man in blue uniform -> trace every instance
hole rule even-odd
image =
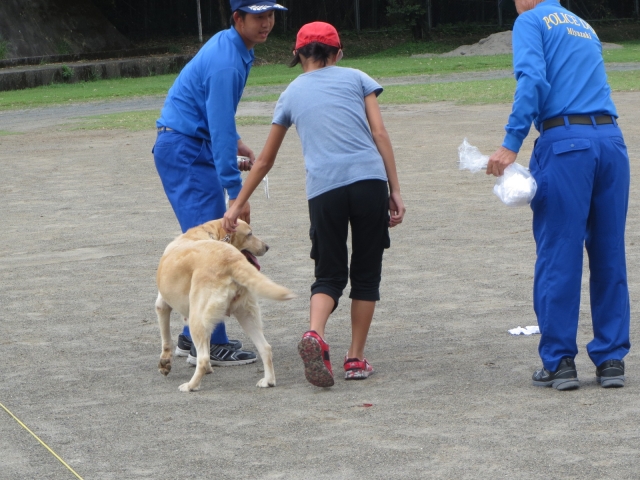
[[[624,238],[630,179],[628,156],[605,72],[601,44],[593,28],[586,22],[562,7],[558,0],[515,0],[518,16],[513,29],[514,68],[517,86],[503,144],[489,159],[486,173],[498,176],[513,162],[533,122],[540,135],[536,141],[530,162],[530,169],[539,187],[531,204],[537,257],[534,280],[534,306],[541,333],[539,352],[544,367],[533,373],[533,385],[568,390],[580,387],[574,359],[578,352],[576,340],[579,313],[583,252],[585,245],[589,259],[591,308],[594,338],[587,346],[588,355],[596,367],[596,379],[604,388],[624,386],[624,358],[630,349],[629,330],[630,316]]]
[[[233,27],[220,32],[210,39],[184,68],[169,91],[157,125],[158,133],[153,151],[155,163],[165,191],[183,231],[211,220],[221,218],[226,211],[224,189],[228,193],[230,206],[234,201],[242,186],[239,168],[248,170],[255,159],[254,153],[242,141],[236,130],[235,115],[254,57],[253,49],[255,45],[265,42],[274,25],[274,10],[288,10],[273,1],[251,0],[231,0]],[[228,339],[224,322],[219,322],[211,337],[211,364],[220,366],[239,365],[256,362],[256,353],[241,350],[241,341]],[[189,330],[186,325],[178,340],[176,356],[188,356],[188,362],[195,365],[196,353],[191,341]],[[248,204],[239,217],[249,223],[250,211]],[[237,156],[249,157],[250,163],[238,165]]]

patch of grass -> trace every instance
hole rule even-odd
[[[55,84],[29,89],[0,92],[0,110],[6,109],[29,108],[78,102],[97,101],[156,95],[165,95],[175,80],[176,74],[139,78],[131,78],[109,79],[69,84]]]
[[[247,86],[276,85],[289,83],[299,75],[303,71],[298,67],[290,68],[285,65],[279,64],[270,64],[256,67],[253,67],[250,74],[247,82]]]
[[[75,75],[75,71],[68,66],[67,65],[63,65],[61,70],[61,74],[62,78],[66,81],[70,81]]]
[[[459,104],[479,104],[512,103],[516,84],[514,79],[508,79],[430,84],[391,86],[386,87],[384,92],[379,98],[380,104],[403,104],[426,103],[444,101],[450,101]],[[608,73],[609,84],[614,92],[640,91],[640,71],[617,71]]]
[[[36,107],[74,102],[101,101],[115,99],[159,95],[165,95],[176,78],[175,74],[138,78],[128,78],[100,80],[70,84],[58,84],[25,90],[0,92],[0,110]],[[510,55],[444,58],[440,57],[420,58],[412,58],[407,56],[385,57],[380,55],[359,58],[345,58],[340,65],[359,69],[376,78],[411,75],[440,74],[495,70],[511,70],[512,60]],[[284,65],[264,65],[253,68],[247,84],[251,86],[288,84],[301,73],[300,67],[289,68]],[[613,62],[640,61],[640,41],[623,42],[624,49],[605,51],[605,60]],[[625,90],[632,90],[636,72],[624,72],[628,77],[619,77],[620,72],[611,72],[609,77],[621,82],[627,82]],[[274,101],[278,96],[266,95],[261,97],[252,97],[256,101]],[[430,86],[429,88],[447,88]]]
[[[603,57],[606,62],[640,62],[640,40],[636,41],[630,41],[620,42],[619,44],[623,46],[623,49],[615,49],[603,50]]]
[[[16,135],[20,133],[17,132],[13,132],[2,130],[0,130],[0,136]]]
[[[477,104],[508,103],[512,102],[516,83],[514,79],[500,79],[502,80],[479,81],[409,85],[392,86],[386,87],[384,92],[379,98],[380,104],[409,104],[448,101],[458,104]]]
[[[610,86],[613,91],[623,92],[636,91],[640,91],[640,71],[616,71],[608,73],[608,79]]]
[[[348,59],[342,63],[342,66],[356,68],[364,71],[371,76],[379,78],[410,75],[433,74],[442,74],[472,71],[502,70],[512,68],[512,55],[495,55],[493,56],[479,56],[462,58],[458,57],[448,57],[412,58],[408,57],[392,58],[380,58],[370,57],[359,59]]]
[[[78,118],[79,122],[70,123],[64,126],[72,131],[81,130],[100,130],[123,129],[130,131],[135,131],[152,130],[156,128],[156,121],[160,115],[160,110],[148,110],[144,111],[139,111],[83,117]],[[271,122],[271,117],[259,116],[240,116],[235,118],[237,126],[263,125],[269,125]]]
[[[379,78],[412,75],[456,73],[460,72],[512,69],[512,55],[495,55],[495,56],[414,58],[406,57],[367,57],[355,59],[343,59],[339,65],[345,67],[356,68],[365,72],[372,77]],[[300,67],[289,68],[284,65],[265,65],[252,69],[247,84],[253,86],[265,85],[288,84],[302,72]]]

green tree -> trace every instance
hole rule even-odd
[[[415,38],[423,38],[425,31],[425,21],[426,9],[424,4],[424,0],[388,0],[387,11],[387,16],[392,23],[400,24],[410,28]]]

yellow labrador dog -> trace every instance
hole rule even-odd
[[[199,389],[203,375],[211,372],[209,345],[213,327],[224,315],[233,315],[256,347],[263,362],[265,376],[257,383],[258,387],[275,386],[275,377],[272,360],[272,351],[263,334],[262,322],[257,298],[261,297],[276,300],[289,300],[295,296],[290,290],[275,283],[259,272],[256,256],[264,255],[268,249],[268,245],[252,234],[251,227],[243,221],[238,221],[237,232],[227,235],[221,224],[221,220],[215,220],[193,228],[179,236],[166,247],[157,271],[157,284],[159,292],[155,305],[162,337],[162,352],[158,366],[160,372],[166,376],[170,372],[173,347],[170,332],[170,313],[174,309],[188,320],[191,336],[197,351],[197,364],[195,373],[189,382],[181,385],[179,389],[184,392],[193,391]]]

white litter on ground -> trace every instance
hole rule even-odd
[[[509,333],[514,336],[523,335],[527,336],[535,334],[540,334],[540,332],[539,328],[536,324],[535,326],[518,327],[513,329],[508,330],[508,334]]]

